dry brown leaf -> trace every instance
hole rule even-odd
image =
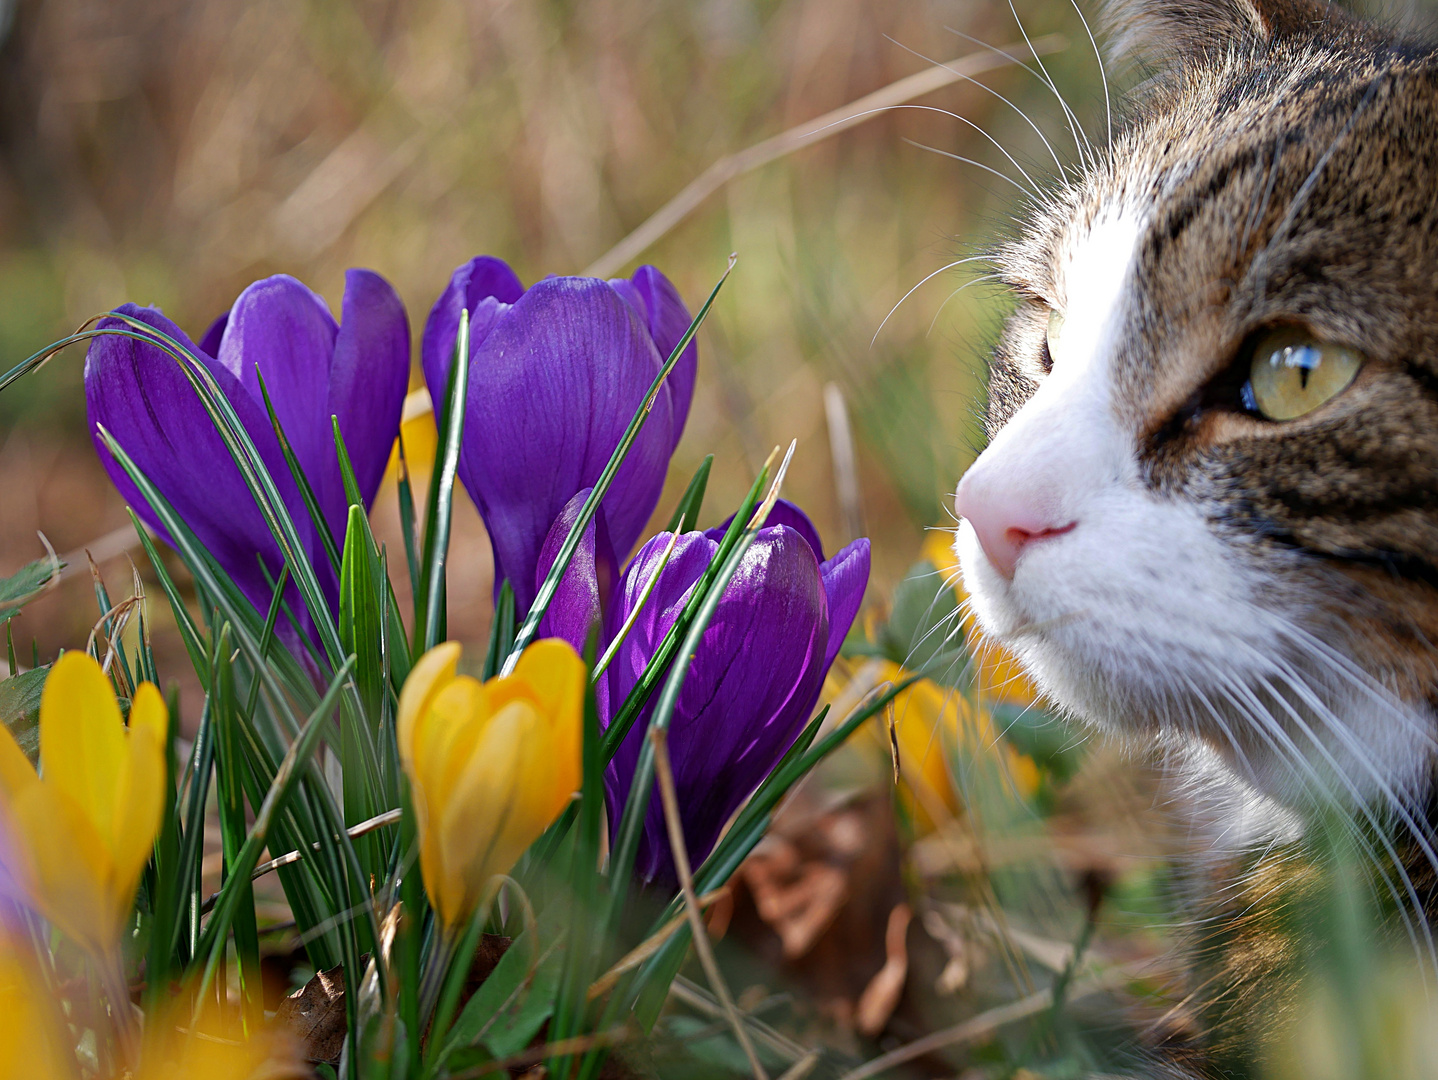
[[[844,869],[822,862],[802,862],[797,847],[786,839],[770,835],[742,866],[742,875],[753,896],[758,915],[780,936],[784,958],[793,959],[804,956],[831,923],[848,896],[848,876]]]
[[[864,1035],[871,1038],[877,1036],[889,1021],[902,995],[908,972],[907,932],[913,914],[908,904],[900,903],[891,910],[885,935],[886,961],[865,988],[858,1001],[854,1021],[856,1028]]]
[[[346,1022],[344,998],[345,990],[343,968],[338,966],[330,970],[318,972],[304,987],[287,996],[280,1004],[276,1012],[276,1021],[299,1039],[304,1058],[310,1062],[338,1064],[346,1033]]]

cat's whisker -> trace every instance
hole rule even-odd
[[[1077,119],[1065,100],[1049,82],[1032,67],[1009,53],[987,42],[946,25],[944,29],[954,35],[1004,57],[1027,72],[1040,82],[1042,86],[1054,93],[1072,131],[1077,123]]]
[[[874,346],[880,333],[889,320],[904,302],[920,288],[935,277],[949,270],[965,264],[988,259],[988,255],[978,255],[956,260],[940,267],[923,278],[906,292],[893,306],[878,326],[871,341],[870,348]]]
[[[932,65],[947,70],[988,93],[1008,106],[1022,118],[1038,136],[1050,154],[1061,177],[1067,177],[1067,171],[1042,129],[1021,109],[1009,99],[992,88],[972,77],[965,75],[948,65],[925,55],[886,34],[885,38],[893,44],[914,56]],[[1031,53],[1038,59],[1038,54],[1033,51],[1032,42],[1029,43]]]
[[[1109,82],[1107,77],[1101,49],[1097,45],[1095,37],[1086,18],[1083,13],[1077,0],[1070,1],[1084,28],[1093,49],[1100,74],[1104,94],[1107,143],[1107,147],[1112,151],[1113,137],[1113,124]]]
[[[1422,900],[1401,857],[1383,825],[1353,781],[1344,773],[1318,736],[1286,699],[1265,682],[1271,694],[1332,770],[1350,796],[1352,806],[1338,801],[1327,785],[1315,776],[1308,795],[1320,797],[1335,810],[1339,821],[1348,823],[1351,834],[1368,855],[1374,868],[1391,892],[1415,950],[1419,948],[1415,927],[1421,934],[1430,962],[1438,969],[1438,954]],[[1396,895],[1396,889],[1369,841],[1360,833],[1349,815],[1355,811],[1367,823],[1394,867],[1404,896]],[[1426,839],[1420,833],[1417,825],[1401,803],[1393,802],[1389,806],[1397,811],[1423,849],[1430,864],[1438,872],[1438,864]],[[1284,680],[1295,692],[1301,688],[1291,680]],[[1406,903],[1411,905],[1414,916],[1410,917]]]
[[[1387,691],[1349,657],[1320,638],[1289,620],[1281,620],[1280,628],[1299,648],[1318,654],[1353,688],[1361,692],[1368,700],[1420,741],[1426,750],[1438,754],[1438,736],[1424,726]]]
[[[980,276],[972,279],[950,293],[937,309],[926,333],[926,338],[931,335],[938,320],[949,303],[957,296],[971,286],[1001,279],[998,273]]]
[[[1014,4],[1013,0],[1009,0],[1009,6],[1017,26],[1035,61],[1044,80],[1055,95],[1063,101],[1062,97],[1042,58],[1035,49]],[[1078,124],[1071,108],[1064,102],[1065,114],[1071,117],[1070,126],[1081,160],[1087,164],[1090,159],[1096,160],[1092,145],[1082,125]]]
[[[1026,196],[1035,197],[1033,192],[1008,175],[981,162],[904,137],[903,141],[913,147],[943,156],[959,162],[974,166],[1011,184]]]
[[[1327,761],[1335,777],[1347,791],[1352,805],[1340,799],[1273,715],[1248,687],[1228,673],[1216,669],[1211,673],[1224,688],[1225,696],[1240,714],[1247,716],[1254,730],[1278,753],[1280,760],[1286,759],[1306,777],[1305,795],[1336,812],[1337,820],[1346,824],[1353,840],[1358,844],[1373,866],[1396,905],[1415,951],[1419,948],[1418,929],[1408,914],[1407,904],[1413,904],[1429,955],[1438,963],[1430,930],[1422,916],[1422,902],[1391,841],[1354,783],[1340,768],[1312,730],[1279,692],[1261,676],[1260,681],[1273,699],[1279,704]],[[1401,892],[1386,870],[1372,844],[1354,825],[1349,815],[1355,809],[1367,821],[1396,868],[1403,888]],[[1233,697],[1235,693],[1248,702],[1246,707]]]

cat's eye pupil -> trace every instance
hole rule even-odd
[[[1345,346],[1317,341],[1308,332],[1292,328],[1266,332],[1254,347],[1249,377],[1241,392],[1244,407],[1271,420],[1291,420],[1313,411],[1342,392],[1356,377],[1363,363],[1361,355]]]

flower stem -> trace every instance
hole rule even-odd
[[[422,975],[419,990],[419,1021],[422,1029],[428,1023],[437,1002],[448,969],[453,959],[458,943],[458,937],[452,928],[444,927],[432,939],[429,957]]]
[[[105,996],[108,1000],[120,1057],[124,1066],[132,1072],[139,1066],[139,1033],[129,995],[128,985],[117,957],[107,955],[96,958],[96,966]]]

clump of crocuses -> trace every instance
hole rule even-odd
[[[347,272],[341,322],[337,324],[322,298],[295,279],[281,274],[251,284],[196,343],[157,309],[128,304],[116,310],[172,338],[204,365],[236,412],[283,499],[332,609],[337,605],[337,577],[283,455],[261,393],[261,376],[285,435],[314,493],[326,525],[337,543],[344,542],[347,502],[331,421],[337,418],[366,508],[374,499],[397,434],[409,370],[410,343],[407,315],[394,289],[376,273],[358,269]],[[103,426],[259,611],[268,609],[282,565],[280,549],[214,425],[176,359],[160,347],[108,332],[91,342],[84,370],[89,422],[101,460],[124,498],[144,521],[172,543],[156,514],[103,444],[96,429]],[[112,317],[100,321],[99,330],[135,332],[126,322]],[[305,628],[310,622],[291,585],[292,610]]]
[[[869,574],[869,540],[857,539],[826,560],[817,530],[798,507],[782,499],[776,503],[739,566],[695,652],[667,736],[687,850],[696,865],[710,852],[729,818],[786,753],[814,710],[826,675],[861,605]],[[607,726],[684,607],[696,583],[715,556],[724,528],[680,535],[651,592],[596,688],[601,722]],[[604,618],[610,639],[625,625],[669,546],[672,534],[660,533],[642,548],[625,572]],[[619,748],[605,776],[611,827],[617,829],[655,702],[652,698]],[[674,868],[657,792],[650,801],[635,870],[644,879],[672,883]]]
[[[535,571],[546,536],[573,496],[595,484],[663,364],[690,325],[691,315],[671,283],[653,267],[642,267],[628,280],[551,276],[526,289],[506,263],[486,255],[458,267],[427,320],[422,347],[424,374],[433,401],[445,401],[461,310],[470,312],[470,364],[465,423],[458,475],[484,519],[494,553],[496,583],[508,579],[522,614],[536,596]],[[658,501],[672,453],[683,431],[694,389],[698,352],[691,342],[662,387],[634,444],[603,501],[605,525],[614,550],[622,555],[633,549]]]

